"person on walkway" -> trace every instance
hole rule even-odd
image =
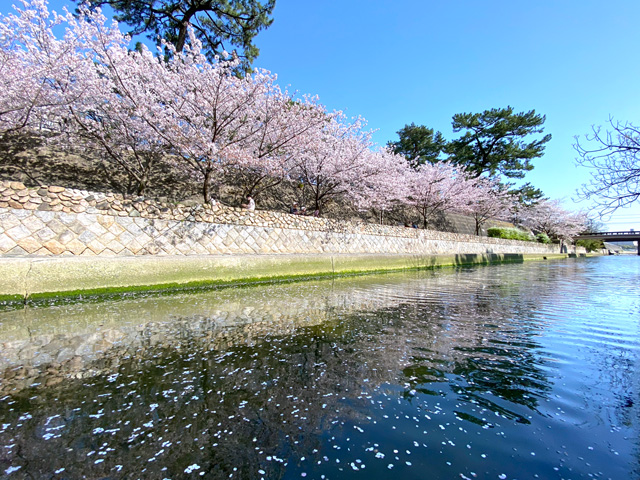
[[[290,214],[296,215],[299,213],[298,208],[298,204],[294,202],[292,206],[290,208]]]
[[[242,207],[251,212],[255,211],[255,203],[254,199],[250,196],[247,196],[247,203],[242,205]]]

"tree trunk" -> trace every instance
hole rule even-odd
[[[193,6],[185,12],[180,23],[179,28],[178,36],[175,47],[177,52],[182,52],[185,44],[189,25],[190,25],[190,19],[195,15],[197,11],[197,7]]]
[[[205,172],[202,192],[203,196],[203,200],[205,204],[207,204],[211,203],[210,194],[210,182],[212,174],[213,173],[211,169],[207,169]]]
[[[146,188],[146,184],[147,180],[145,177],[138,182],[137,195],[138,196],[143,196],[145,192]]]

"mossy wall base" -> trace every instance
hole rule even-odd
[[[163,256],[93,258],[85,257],[32,258],[26,257],[0,259],[0,301],[3,305],[18,303],[33,303],[64,298],[98,295],[114,295],[137,292],[172,290],[317,277],[321,276],[342,275],[449,266],[509,262],[520,262],[533,259],[554,258],[566,258],[567,254],[460,254],[438,255],[320,255],[234,255],[174,257]]]

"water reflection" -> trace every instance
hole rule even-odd
[[[638,475],[638,296],[602,293],[613,274],[622,289],[638,283],[640,264],[612,258],[448,270],[257,287],[89,305],[73,305],[0,313],[1,368],[0,404],[0,471],[11,478],[280,478],[347,478],[351,476],[424,478],[496,478],[632,478]]]

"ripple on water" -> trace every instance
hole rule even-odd
[[[10,478],[105,477],[122,478],[387,478],[392,475],[404,478],[639,478],[638,349],[638,297],[632,293],[640,278],[640,262],[635,258],[598,258],[418,272],[226,290],[203,293],[0,313],[0,367],[0,472]]]

